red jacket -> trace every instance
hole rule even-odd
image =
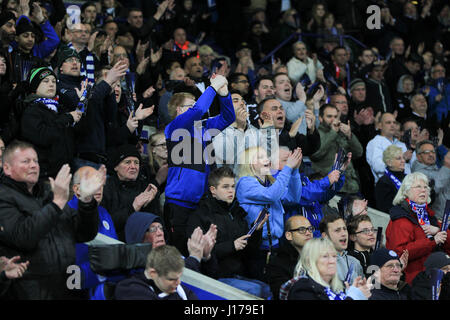
[[[391,219],[386,230],[386,248],[393,250],[400,256],[406,248],[409,253],[409,258],[405,273],[406,281],[411,285],[413,280],[418,273],[425,270],[424,266],[424,262],[436,247],[436,242],[432,239],[427,238],[417,219],[416,215],[411,209],[408,202],[404,201],[399,205],[393,207],[390,211]],[[430,224],[434,226],[440,227],[440,224],[434,216],[434,212],[427,208],[427,211],[429,216]],[[449,230],[447,230],[447,239],[443,247],[444,251],[450,255],[450,237]]]

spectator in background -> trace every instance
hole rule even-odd
[[[321,62],[316,57],[313,59],[308,56],[308,52],[305,43],[300,41],[293,44],[292,48],[294,56],[287,62],[288,71],[288,75],[292,82],[294,87],[300,81],[307,83],[314,83],[317,77],[321,81],[325,82],[325,79],[323,77],[323,72],[319,72],[319,70],[323,70],[323,66]]]
[[[80,75],[86,77],[89,83],[93,84],[95,81],[95,66],[99,64],[98,58],[89,50],[88,45],[90,35],[89,26],[85,24],[81,23],[76,23],[70,28],[71,40],[67,45],[70,48],[74,49],[79,55],[81,59],[81,71]]]
[[[2,10],[0,14],[0,40],[2,48],[5,49],[11,48],[12,50],[11,43],[15,40],[16,32],[16,18],[13,12],[6,10]]]
[[[386,248],[393,250],[398,254],[402,253],[404,249],[409,251],[409,260],[408,265],[405,270],[405,279],[410,285],[417,274],[424,270],[424,263],[427,258],[436,247],[441,247],[445,252],[450,253],[450,242],[448,236],[449,230],[445,231],[440,231],[440,224],[433,213],[428,206],[430,202],[430,189],[428,179],[423,173],[417,172],[406,175],[400,188],[393,201],[394,206],[390,211],[391,219],[386,230]]]
[[[248,76],[246,74],[242,73],[234,72],[236,73],[231,73],[228,78],[230,90],[233,90],[238,91],[244,100],[248,100],[251,95],[251,87]]]
[[[396,93],[393,100],[394,105],[394,109],[398,114],[397,120],[402,121],[411,113],[410,104],[411,99],[414,92],[414,86],[415,88],[414,79],[411,75],[406,74],[400,77],[397,84],[397,88]]]
[[[446,77],[446,70],[443,64],[438,63],[433,65],[431,69],[431,82],[429,86],[425,87],[426,92],[428,101],[429,109],[427,112],[429,116],[435,115],[440,123],[444,118],[446,118],[449,112],[450,104],[450,83]]]
[[[352,118],[350,114],[349,113],[349,107],[347,97],[345,94],[340,93],[336,93],[330,96],[330,104],[336,106],[337,108],[339,113],[338,117],[341,123],[348,123],[351,117]]]
[[[319,130],[321,145],[318,151],[311,155],[312,165],[313,170],[324,175],[328,174],[332,167],[336,159],[336,155],[341,147],[345,154],[351,153],[350,158],[359,158],[363,152],[363,148],[355,135],[351,131],[350,122],[345,123],[341,123],[338,117],[338,108],[330,104],[326,104],[320,107],[319,116],[320,123]],[[345,184],[339,192],[353,194],[359,192],[359,180],[351,162],[345,172]]]
[[[258,77],[255,83],[251,100],[246,101],[247,105],[247,110],[249,113],[249,120],[252,125],[257,128],[259,127],[258,122],[259,115],[258,110],[258,104],[266,98],[266,97],[274,95],[274,87],[273,80],[271,75],[262,76]]]
[[[394,137],[395,129],[395,117],[390,113],[385,113],[381,116],[379,124],[380,134],[367,143],[366,154],[367,163],[370,165],[372,173],[375,179],[375,184],[383,176],[385,168],[385,164],[383,161],[383,152],[389,146],[393,144],[398,146],[402,149],[404,158],[406,162],[409,162],[412,156],[412,150],[407,150],[405,144]],[[405,173],[407,174],[411,172],[410,165],[409,163],[405,168]]]
[[[279,300],[279,295],[280,287],[287,281],[293,278],[295,267],[298,261],[304,246],[307,242],[313,238],[313,233],[315,230],[307,218],[300,215],[293,215],[285,222],[284,231],[284,235],[286,240],[281,243],[279,248],[277,249],[271,254],[269,262],[266,267],[267,276],[267,280],[271,288],[274,300]]]
[[[391,96],[390,91],[384,79],[385,64],[384,61],[375,61],[370,67],[366,81],[366,98],[370,103],[375,113],[380,112],[393,112],[393,108]]]
[[[403,157],[403,152],[401,148],[395,145],[391,145],[384,150],[383,155],[383,161],[386,167],[384,174],[378,181],[375,188],[376,209],[388,214],[393,206],[392,202],[401,185],[404,178],[406,176],[405,171],[405,161]]]

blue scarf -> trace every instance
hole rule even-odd
[[[421,226],[428,225],[430,225],[430,223],[427,211],[427,204],[424,204],[420,205],[409,199],[406,199],[408,202],[413,212],[416,213],[418,221]],[[430,236],[429,234],[428,238],[432,238],[431,234]]]
[[[385,168],[385,175],[389,177],[389,179],[393,182],[397,189],[398,191],[401,186],[402,182],[396,177],[395,176],[389,169]]]
[[[59,103],[58,100],[51,99],[47,98],[39,98],[34,101],[37,102],[42,103],[47,106],[47,108],[55,112],[58,112]]]
[[[347,295],[343,292],[342,291],[338,293],[337,294],[333,292],[330,288],[326,287],[325,286],[324,290],[327,295],[330,301],[331,300],[345,300],[346,296]]]

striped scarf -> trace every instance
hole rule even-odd
[[[47,108],[55,112],[58,112],[59,100],[55,97],[54,99],[44,98],[39,98],[34,101],[40,103],[45,104]]]
[[[80,76],[84,76],[88,79],[88,83],[93,85],[95,82],[95,78],[94,74],[95,72],[94,55],[85,48],[84,50],[88,51],[86,57],[85,61],[82,61],[80,72]],[[66,45],[70,48],[76,50],[72,43],[71,42]]]

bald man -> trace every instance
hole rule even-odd
[[[409,162],[412,157],[412,150],[408,150],[405,144],[394,137],[395,131],[395,124],[396,120],[394,115],[390,113],[384,113],[380,118],[379,122],[376,124],[381,133],[368,142],[366,149],[366,159],[371,168],[371,170],[375,180],[375,185],[379,179],[384,175],[386,166],[383,160],[383,154],[384,150],[391,145],[397,145],[402,149],[404,158],[406,162],[405,169],[405,173],[409,174],[411,171]]]
[[[271,288],[274,299],[279,299],[279,290],[282,284],[293,278],[294,269],[300,257],[302,249],[306,242],[313,238],[314,228],[306,217],[299,215],[293,215],[285,223],[285,237],[287,241],[283,241],[278,249],[272,253],[269,263],[266,268],[268,282]]]

